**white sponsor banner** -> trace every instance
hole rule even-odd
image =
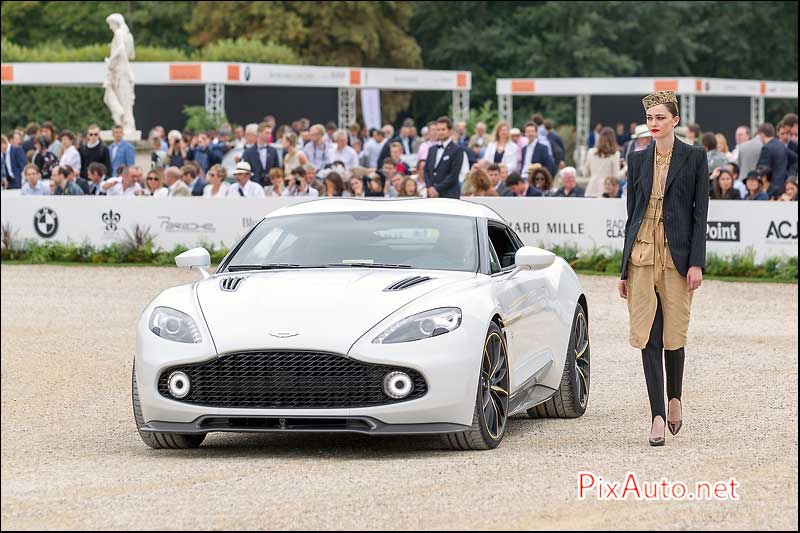
[[[373,88],[392,90],[471,90],[471,71],[403,69],[386,69],[351,67],[335,67],[229,62],[148,62],[134,61],[131,65],[135,82],[139,85],[200,85],[210,83],[239,85],[297,87],[333,87]],[[107,66],[102,62],[56,62],[52,63],[2,63],[2,85],[46,85],[93,86],[102,85],[106,78]]]
[[[362,114],[365,126],[369,129],[381,129],[381,114],[380,93],[380,89],[362,89],[361,92]]]
[[[3,192],[2,197],[2,226],[11,228],[13,238],[18,241],[27,239],[84,242],[100,247],[122,241],[138,227],[151,233],[157,246],[170,249],[178,245],[192,246],[202,244],[230,247],[263,217],[278,208],[307,200],[303,198],[228,199],[126,197],[24,197]],[[625,199],[522,198],[468,198],[492,208],[514,228],[525,244],[534,246],[573,245],[582,250],[600,249],[608,252],[623,249],[626,214]],[[771,256],[797,256],[798,212],[797,203],[710,201],[707,234],[707,252],[722,255],[742,252],[748,247],[754,248],[758,263]]]
[[[525,244],[546,247],[557,245],[575,245],[581,250],[601,249],[608,251],[622,250],[624,246],[624,233],[627,216],[625,199],[565,198],[470,198],[494,209],[513,227]],[[707,253],[726,255],[743,252],[748,247],[754,247],[757,263],[770,256],[798,256],[798,210],[795,202],[755,202],[710,200],[707,233]]]

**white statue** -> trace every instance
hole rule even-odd
[[[115,124],[121,125],[127,137],[136,133],[135,122],[133,114],[134,96],[134,79],[132,69],[129,61],[135,58],[134,44],[133,37],[122,15],[115,12],[107,17],[106,21],[114,34],[110,47],[110,57],[105,59],[107,66],[107,76],[104,86],[105,90],[104,103],[108,106]]]

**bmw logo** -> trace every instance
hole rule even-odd
[[[59,222],[55,211],[48,207],[41,207],[34,215],[34,229],[39,236],[43,238],[49,238],[55,235],[58,229]]]

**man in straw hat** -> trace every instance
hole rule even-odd
[[[236,183],[232,184],[229,188],[226,195],[228,197],[249,197],[264,198],[265,194],[262,186],[254,182],[250,179],[253,174],[250,164],[245,161],[241,161],[237,164],[233,173]]]

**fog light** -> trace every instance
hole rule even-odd
[[[406,397],[413,391],[413,382],[408,374],[397,371],[386,374],[383,381],[384,391],[387,396],[393,399],[401,399]]]
[[[172,396],[179,399],[185,398],[189,394],[190,388],[190,381],[188,377],[184,372],[177,371],[170,374],[168,381],[169,391]]]

